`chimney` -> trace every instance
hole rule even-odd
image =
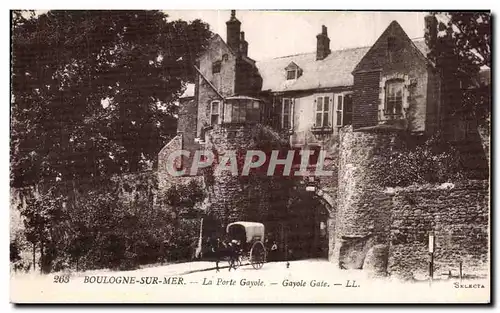
[[[328,38],[327,31],[327,27],[323,25],[322,26],[322,32],[316,36],[317,38],[317,51],[316,60],[322,60],[326,58],[330,53],[331,52],[330,47],[330,39]]]
[[[236,53],[240,52],[239,51],[240,45],[240,30],[241,22],[236,18],[235,14],[235,10],[231,10],[231,15],[230,20],[226,22],[227,28],[227,43],[232,50]]]
[[[247,56],[248,56],[248,43],[249,42],[245,41],[245,34],[246,33],[242,32],[240,34],[240,51],[242,55]]]

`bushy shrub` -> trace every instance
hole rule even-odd
[[[11,240],[10,245],[10,262],[16,262],[21,259],[20,254],[20,249],[18,244],[16,240]]]
[[[40,263],[45,272],[58,271],[70,268],[81,270],[108,268],[119,270],[126,270],[136,268],[141,265],[167,261],[189,260],[193,254],[199,234],[199,210],[194,206],[204,198],[202,187],[195,182],[186,185],[176,186],[160,197],[159,205],[153,205],[153,198],[149,192],[155,188],[146,188],[149,182],[140,181],[133,183],[117,180],[110,180],[69,188],[62,186],[53,186],[47,190],[28,198],[20,213],[24,216],[25,225],[24,234],[28,241],[35,244],[42,255]],[[16,262],[18,246],[16,242],[11,242],[11,262]],[[120,189],[128,184],[126,197],[120,194]]]
[[[408,139],[406,144],[390,151],[387,151],[383,157],[384,163],[389,166],[380,168],[379,179],[383,186],[405,186],[413,184],[432,183],[439,183],[462,178],[462,168],[458,151],[451,145],[442,139],[441,135],[437,134],[429,138],[422,143],[417,143],[413,145],[408,144]]]
[[[181,261],[190,260],[193,258],[194,252],[197,246],[199,235],[200,222],[199,219],[184,219],[179,222],[178,227],[175,228],[171,228],[172,231],[169,237],[165,240],[165,245],[167,253],[167,257],[168,261]]]

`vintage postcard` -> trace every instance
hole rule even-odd
[[[229,10],[160,10],[11,10],[10,257],[10,300],[15,303],[491,303],[490,229],[491,17],[489,11],[441,12],[405,11],[251,11]]]

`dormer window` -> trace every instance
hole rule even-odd
[[[294,80],[298,79],[301,75],[302,71],[298,66],[298,65],[293,62],[292,62],[285,68],[286,74],[286,80]]]
[[[287,70],[287,80],[295,80],[297,77],[297,70]]]

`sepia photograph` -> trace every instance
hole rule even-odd
[[[184,304],[207,303],[491,303],[490,137],[492,96],[491,79],[492,24],[490,11],[235,10],[230,8],[214,10],[10,10],[10,303],[169,303]]]

